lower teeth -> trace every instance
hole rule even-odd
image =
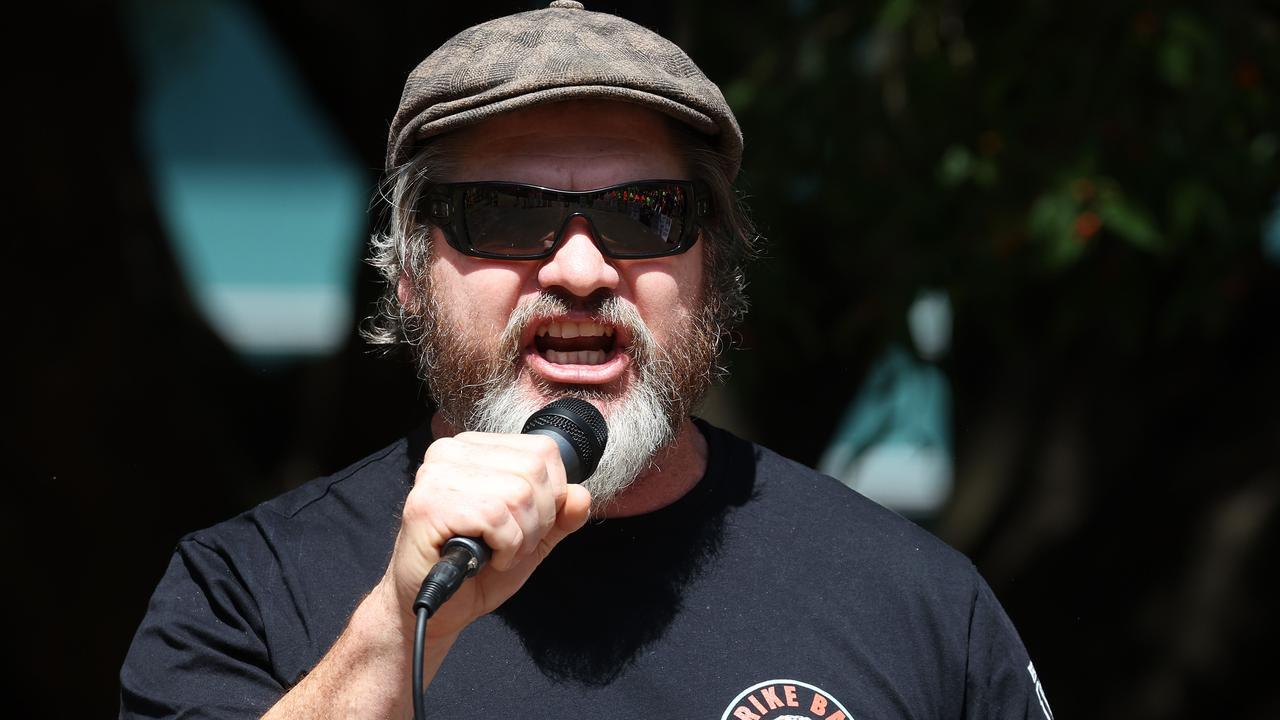
[[[556,364],[568,364],[597,365],[604,362],[605,352],[593,350],[588,350],[568,352],[561,352],[548,349],[545,353],[545,358],[550,362]]]

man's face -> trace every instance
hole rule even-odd
[[[612,260],[601,255],[586,220],[573,219],[553,257],[538,261],[501,261],[465,256],[448,245],[438,229],[433,231],[432,258],[423,308],[429,335],[425,343],[427,381],[453,429],[509,429],[510,422],[483,422],[518,403],[517,417],[567,393],[585,397],[600,407],[612,427],[631,399],[633,413],[658,414],[672,432],[705,389],[714,359],[715,330],[704,318],[703,241],[681,255],[639,260]],[[688,171],[671,138],[666,119],[654,111],[623,103],[574,101],[505,114],[458,133],[452,140],[449,156],[457,158],[448,181],[513,181],[566,190],[586,190],[646,179],[688,179]],[[643,410],[635,409],[638,395],[651,396]]]

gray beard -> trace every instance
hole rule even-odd
[[[651,465],[657,452],[671,443],[677,430],[666,416],[654,390],[645,383],[640,383],[629,392],[622,401],[611,406],[607,422],[609,430],[608,442],[597,469],[583,484],[592,495],[592,514],[596,515]],[[483,396],[473,412],[472,429],[483,432],[506,433],[519,433],[528,417],[544,405],[545,400],[530,398],[517,383],[504,384]],[[578,391],[571,391],[560,394],[589,400],[593,393]]]
[[[528,417],[552,399],[569,396],[593,401],[605,411],[610,437],[595,473],[583,483],[592,495],[592,515],[597,515],[652,464],[657,453],[673,442],[679,429],[714,378],[718,333],[708,313],[691,319],[666,348],[659,348],[635,308],[613,295],[599,300],[592,313],[599,321],[628,329],[632,342],[626,350],[636,371],[620,396],[581,386],[553,385],[531,375],[520,362],[522,332],[530,322],[567,313],[571,305],[557,294],[544,293],[514,311],[501,337],[498,353],[488,363],[482,362],[480,349],[473,345],[451,344],[447,339],[466,336],[446,330],[433,298],[429,298],[427,323],[431,331],[421,350],[420,369],[440,409],[455,428],[492,433],[519,433]],[[529,392],[520,381],[521,372],[528,375],[535,392]]]

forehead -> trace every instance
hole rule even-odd
[[[657,112],[634,104],[611,101],[570,101],[537,106],[500,115],[453,134],[448,141],[455,159],[450,180],[456,182],[499,180],[529,183],[567,190],[587,190],[640,179],[689,179],[686,164],[676,146],[669,118]]]

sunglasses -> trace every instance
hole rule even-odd
[[[450,246],[468,256],[504,260],[538,260],[550,257],[562,243],[568,223],[579,216],[585,219],[600,253],[611,259],[644,259],[680,254],[692,247],[698,238],[697,218],[709,215],[709,203],[705,193],[692,182],[673,180],[644,180],[581,192],[559,190],[515,182],[477,182],[428,185],[419,203],[418,213],[440,228]]]

